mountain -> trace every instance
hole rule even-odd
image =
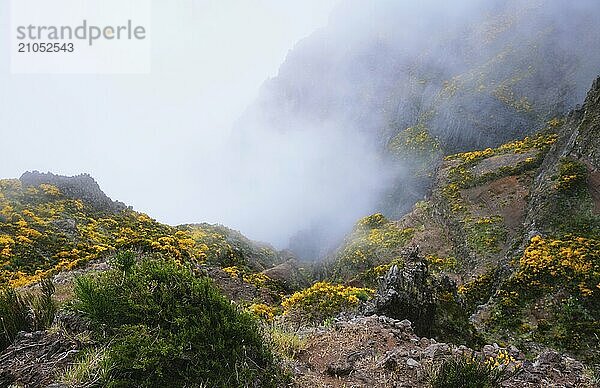
[[[600,181],[599,176],[600,78],[594,82],[584,104],[563,117],[550,120],[538,133],[496,147],[453,154],[439,161],[428,197],[397,221],[378,213],[361,219],[343,243],[323,264],[298,263],[290,254],[250,240],[226,227],[203,224],[168,226],[107,197],[89,175],[66,177],[29,171],[18,180],[0,180],[0,253],[3,259],[0,310],[3,326],[0,357],[0,385],[104,386],[116,381],[145,386],[168,380],[182,386],[199,377],[225,387],[230,381],[277,386],[294,383],[300,386],[359,384],[385,387],[393,383],[417,386],[453,386],[455,377],[474,384],[484,381],[511,387],[535,387],[547,384],[593,387],[599,379],[594,369],[600,359],[597,339],[600,334]],[[227,368],[214,375],[193,361],[198,357],[210,364],[206,355],[238,364],[244,374],[229,373]],[[260,371],[269,368],[269,380]]]
[[[598,387],[600,376],[600,77],[589,86],[600,68],[600,31],[596,21],[600,2],[538,0],[422,2],[344,0],[336,9],[327,26],[299,43],[289,54],[278,75],[265,84],[258,99],[238,122],[231,148],[239,147],[239,168],[225,178],[242,179],[248,217],[282,230],[296,228],[282,212],[289,211],[307,226],[291,239],[292,254],[252,240],[224,226],[207,224],[165,225],[105,195],[91,175],[65,176],[28,171],[19,179],[0,179],[0,386],[223,386],[516,387],[565,386]],[[284,190],[271,197],[262,178],[283,177]],[[348,219],[356,224],[336,245]],[[265,207],[252,200],[256,188]]]
[[[587,1],[565,3],[557,1],[464,1],[447,4],[429,0],[414,6],[404,1],[383,1],[375,3],[344,1],[334,10],[328,26],[301,41],[289,54],[276,76],[265,84],[258,99],[239,122],[240,130],[257,124],[278,131],[302,130],[302,124],[337,121],[348,132],[358,131],[367,133],[383,147],[408,128],[420,127],[438,139],[446,152],[491,147],[536,132],[554,117],[561,116],[583,99],[600,63],[600,35],[593,17],[600,9],[597,2]]]
[[[484,338],[512,343],[523,348],[545,345],[559,348],[581,357],[597,361],[600,311],[600,188],[598,151],[600,99],[600,78],[594,82],[583,105],[561,119],[550,121],[539,134],[493,148],[447,156],[438,170],[430,197],[416,204],[409,214],[397,221],[388,220],[382,214],[375,214],[360,221],[344,243],[330,259],[327,277],[356,284],[377,285],[379,277],[394,266],[406,267],[411,261],[404,253],[408,247],[418,247],[419,255],[435,277],[455,282],[455,292],[449,294],[471,317],[470,321]],[[443,282],[433,286],[439,304],[446,289],[440,287]],[[395,310],[398,319],[411,318],[410,310]],[[442,320],[449,313],[442,304],[437,311]],[[445,319],[440,330],[450,327]],[[430,315],[427,320],[436,322]]]
[[[129,249],[167,254],[180,260],[214,264],[226,267],[238,265],[258,272],[284,261],[284,257],[268,245],[252,242],[237,232],[218,225],[199,224],[174,227],[157,222],[145,214],[137,212],[119,202],[114,202],[103,193],[93,178],[88,175],[70,177],[60,176],[49,173],[27,172],[19,179],[0,179],[0,258],[2,262],[0,282],[17,287],[29,284],[62,271],[82,266],[91,261],[109,256],[116,250]]]
[[[274,236],[283,229],[293,236],[290,248],[307,259],[323,256],[351,226],[348,215],[354,219],[377,211],[395,219],[404,215],[428,192],[432,182],[433,170],[443,155],[499,146],[507,142],[537,133],[551,120],[561,117],[582,101],[600,66],[600,33],[593,15],[600,13],[600,3],[590,0],[571,2],[555,0],[464,1],[444,2],[431,0],[415,3],[407,1],[386,1],[368,2],[349,0],[340,3],[332,14],[328,25],[299,42],[289,53],[276,76],[264,83],[257,99],[237,122],[233,143],[238,145],[242,159],[242,174],[258,178],[247,182],[245,188],[257,180],[272,197],[254,211],[264,212],[275,206],[273,212],[287,215],[290,205],[304,208],[305,221],[298,221],[291,212],[283,228],[280,220],[272,226]],[[278,165],[278,174],[261,173],[263,165]],[[268,161],[257,165],[251,162],[256,155]],[[314,198],[316,191],[327,200]]]

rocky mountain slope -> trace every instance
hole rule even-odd
[[[556,386],[593,386],[598,383],[600,300],[600,216],[598,138],[600,122],[600,79],[595,81],[583,105],[563,118],[550,120],[540,133],[493,148],[450,155],[440,162],[430,195],[402,219],[393,221],[378,213],[360,220],[341,247],[323,264],[298,263],[289,253],[276,251],[224,227],[204,224],[169,227],[106,197],[89,175],[72,178],[29,172],[19,180],[0,180],[0,250],[4,261],[0,313],[27,311],[21,324],[3,315],[5,348],[0,354],[0,384],[61,387],[97,385],[119,373],[114,369],[103,370],[91,357],[108,357],[118,350],[105,344],[83,312],[68,306],[82,302],[82,279],[108,279],[130,264],[123,260],[134,250],[141,257],[154,254],[192,270],[194,277],[211,279],[228,301],[262,322],[262,336],[296,386],[448,386],[449,370],[471,371],[473,380],[489,379],[491,386],[521,387]],[[133,347],[147,345],[128,339]]]
[[[591,1],[572,3],[541,1],[519,1],[457,2],[449,4],[426,0],[417,6],[404,2],[367,3],[356,1],[343,1],[333,13],[327,26],[299,43],[289,54],[276,77],[266,83],[258,100],[239,124],[241,129],[254,127],[254,123],[281,131],[303,130],[301,123],[337,121],[348,131],[370,132],[375,140],[386,145],[409,128],[418,128],[437,138],[444,149],[450,152],[495,146],[537,132],[548,120],[564,114],[583,99],[600,63],[598,32],[592,15],[598,12],[598,4]]]
[[[268,127],[276,132],[299,131],[315,123],[334,122],[345,131],[365,133],[381,153],[407,174],[391,183],[388,216],[378,213],[360,219],[345,241],[321,263],[298,262],[294,255],[251,240],[225,226],[202,224],[168,226],[107,197],[90,175],[68,177],[32,172],[0,183],[0,386],[156,386],[155,381],[176,381],[181,386],[257,386],[350,386],[447,387],[468,376],[469,386],[548,387],[598,387],[600,353],[600,79],[595,80],[582,106],[564,113],[582,99],[600,63],[600,36],[594,18],[597,2],[532,1],[495,1],[444,9],[423,19],[423,10],[446,6],[427,1],[425,8],[407,6],[407,2],[342,2],[327,28],[300,43],[241,122],[240,139],[249,137],[254,126]]]
[[[396,319],[413,318],[411,311],[427,308],[428,304],[437,309],[428,318],[434,323],[436,313],[446,326],[458,319],[468,326],[467,322],[452,312],[450,300],[460,305],[482,339],[507,342],[526,349],[540,349],[540,345],[566,350],[577,357],[598,362],[600,305],[600,205],[597,155],[600,105],[600,82],[596,79],[583,105],[564,118],[550,121],[540,134],[494,148],[452,155],[445,158],[436,175],[434,187],[428,199],[417,204],[412,212],[398,221],[391,221],[379,214],[362,219],[341,248],[332,257],[325,276],[359,285],[376,284],[376,279],[395,265],[401,268],[401,278],[409,278],[418,291],[411,291],[402,284],[394,290],[402,295],[414,295],[412,307],[394,310]],[[418,275],[405,251],[408,247],[417,247],[418,258],[429,270]],[[430,276],[430,280],[415,281]]]

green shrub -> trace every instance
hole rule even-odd
[[[2,334],[0,338],[0,349],[4,349],[10,345],[14,340],[19,331],[27,331],[27,332],[46,329],[52,324],[56,311],[56,304],[52,297],[55,291],[53,283],[49,280],[44,280],[41,284],[41,292],[18,291],[12,288],[7,288],[0,291],[0,333]]]
[[[307,340],[304,338],[299,336],[298,333],[287,326],[274,322],[267,327],[266,334],[267,341],[269,341],[270,345],[274,352],[278,354],[282,358],[291,360],[296,358],[307,345]]]
[[[107,346],[87,348],[78,355],[78,361],[69,366],[59,380],[68,387],[89,387],[94,386],[100,382],[109,378],[110,373],[114,366],[109,361],[107,355]]]
[[[500,387],[502,382],[515,375],[519,370],[519,365],[509,356],[504,353],[500,353],[498,358],[491,358],[485,361],[471,356],[457,356],[446,359],[440,366],[428,371],[427,378],[430,387],[435,388],[491,388]]]
[[[586,165],[579,161],[564,158],[560,160],[558,175],[555,184],[556,189],[560,191],[573,191],[585,188],[587,181],[588,171]]]
[[[107,363],[113,366],[109,379],[102,383],[112,387],[154,387],[165,386],[176,387],[204,385],[218,387],[257,386],[265,387],[276,386],[281,374],[269,349],[263,344],[258,324],[252,316],[239,310],[221,295],[209,279],[195,276],[192,271],[173,262],[156,257],[142,259],[125,272],[121,268],[94,275],[89,275],[76,280],[75,288],[76,300],[73,306],[89,318],[99,341],[110,344],[107,353]]]

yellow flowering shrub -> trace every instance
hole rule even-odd
[[[496,273],[496,269],[491,269],[486,272],[473,278],[469,281],[458,286],[458,294],[461,299],[464,306],[470,311],[474,311],[477,307],[479,305],[486,303],[493,294],[494,290],[494,284]]]
[[[53,196],[58,196],[61,194],[59,189],[55,186],[48,184],[40,184],[39,187],[46,195]]]
[[[229,267],[224,267],[223,270],[225,272],[230,276],[233,278],[239,278],[241,273],[241,269],[236,266],[233,266]]]
[[[586,183],[588,174],[587,167],[582,163],[578,161],[568,159],[564,159],[560,162],[558,175],[555,181],[555,188],[559,191],[567,191],[584,187]]]
[[[520,369],[522,365],[520,361],[518,361],[513,357],[505,350],[501,349],[496,356],[491,356],[486,359],[485,362],[486,365],[493,369],[498,369],[502,370],[510,368]]]
[[[442,257],[435,255],[428,255],[424,258],[429,264],[432,268],[440,270],[448,270],[456,268],[457,265],[457,261],[455,257]]]
[[[159,223],[147,215],[128,209],[115,213],[100,211],[79,199],[66,198],[56,186],[44,184],[37,187],[23,188],[19,180],[0,180],[0,286],[9,283],[15,286],[25,285],[60,271],[68,270],[92,260],[102,257],[120,249],[136,249],[144,251],[161,253],[181,262],[191,260],[226,266],[246,266],[251,259],[266,267],[278,260],[278,253],[264,246],[257,246],[240,234],[223,227],[204,224],[173,227]]]
[[[435,159],[441,151],[441,146],[439,141],[436,137],[432,136],[424,125],[419,124],[401,131],[394,136],[388,144],[388,149],[397,157],[401,160],[413,163],[420,162],[425,166]]]
[[[306,321],[317,323],[334,316],[344,311],[352,310],[357,307],[360,301],[364,301],[370,298],[373,294],[374,290],[366,288],[348,287],[343,285],[326,282],[317,282],[310,287],[295,293],[283,300],[281,304],[285,314],[290,315],[295,315]]]
[[[368,287],[377,287],[379,284],[380,278],[387,274],[388,271],[390,270],[392,266],[396,265],[401,269],[404,265],[404,261],[400,258],[394,258],[391,262],[379,265],[378,265],[363,272],[357,276],[354,280],[358,280],[361,285]]]
[[[267,305],[263,303],[255,303],[250,305],[247,309],[248,311],[257,317],[262,319],[268,322],[272,321],[278,313],[277,308]]]
[[[351,234],[337,253],[333,267],[334,278],[341,280],[349,280],[377,266],[386,264],[398,257],[400,252],[407,244],[415,234],[415,228],[402,228],[379,213],[364,218],[359,221]]]
[[[266,275],[262,273],[250,273],[252,274],[245,275],[242,277],[244,282],[251,284],[258,288],[265,288],[270,286],[273,282],[271,278],[270,278]]]
[[[545,135],[546,134],[539,134],[535,136],[531,137],[526,137],[522,140],[514,141],[503,145],[499,147],[499,151],[511,151],[515,153],[524,153],[529,151],[533,149],[544,149],[554,144],[558,139],[558,135],[553,133]]]
[[[539,236],[534,236],[518,263],[518,269],[513,278],[518,284],[540,290],[551,288],[557,285],[562,287],[567,286],[570,292],[586,297],[600,294],[600,240],[569,236],[562,239],[545,239]]]
[[[459,159],[464,162],[471,163],[487,158],[494,155],[495,151],[490,148],[484,150],[476,151],[461,153],[448,157],[449,160],[454,159]]]
[[[522,256],[516,263],[516,271],[496,294],[498,302],[497,311],[491,320],[503,327],[518,331],[527,336],[535,336],[536,340],[559,348],[586,353],[595,343],[594,336],[600,329],[600,240],[574,236],[565,236],[559,239],[536,236],[531,241]],[[531,313],[527,311],[532,301],[536,302],[537,309],[543,309],[543,318],[538,319],[535,326],[529,326],[527,316]]]
[[[557,141],[558,137],[556,134],[539,134],[533,137],[527,137],[522,140],[511,142],[494,149],[490,148],[483,150],[468,152],[447,156],[446,161],[453,162],[448,170],[448,176],[450,181],[449,185],[453,185],[456,187],[448,188],[444,194],[456,202],[456,189],[472,187],[475,184],[481,183],[504,176],[515,174],[538,167],[549,147]],[[513,153],[518,155],[526,152],[537,151],[536,157],[529,157],[513,166],[504,166],[476,178],[471,172],[471,168],[483,160],[494,156]]]

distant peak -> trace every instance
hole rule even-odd
[[[86,173],[69,177],[70,176],[57,175],[49,172],[43,173],[36,171],[27,171],[19,179],[24,187],[37,187],[42,184],[48,184],[57,187],[63,195],[69,198],[82,200],[98,210],[104,211],[117,212],[125,209],[125,204],[113,201],[103,192],[98,184],[91,175]]]

